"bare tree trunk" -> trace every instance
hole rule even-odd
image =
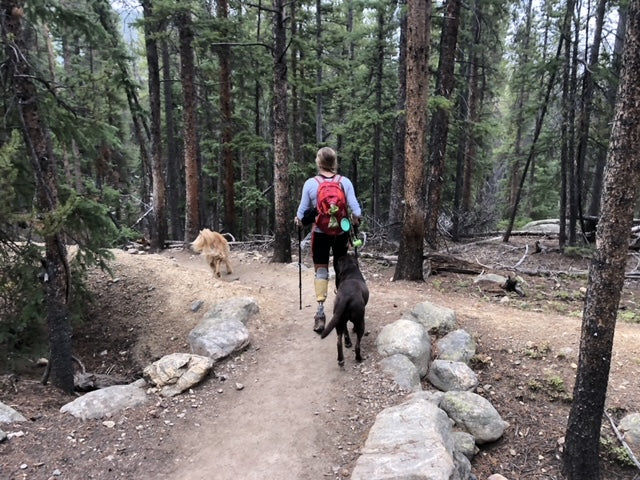
[[[640,116],[640,13],[640,0],[630,1],[622,74],[605,176],[601,219],[598,226],[596,248],[590,267],[590,278],[583,315],[579,362],[572,404],[567,426],[564,465],[568,480],[601,479],[602,475],[599,460],[599,442],[609,374],[617,313],[623,284],[628,247],[628,236],[632,225],[634,209],[640,177],[640,124],[637,120]]]
[[[186,196],[185,217],[185,234],[184,241],[186,245],[198,236],[200,226],[199,197],[199,173],[197,153],[197,141],[196,130],[197,126],[195,76],[195,66],[193,46],[193,33],[190,12],[179,14],[178,21],[181,67],[181,75],[184,115],[183,126]]]
[[[407,27],[406,0],[398,0],[398,6],[400,10],[400,35],[398,51],[398,90],[396,106],[396,112],[394,146],[394,153],[392,163],[389,215],[389,235],[391,240],[399,242],[401,238],[403,211],[403,195],[405,158],[404,154],[406,131],[406,115],[405,111],[406,105],[406,61]]]
[[[449,109],[441,106],[436,108],[430,123],[430,130],[429,163],[430,171],[428,177],[429,182],[426,211],[426,241],[432,248],[437,249],[438,217],[440,212],[442,192],[444,183],[444,167],[449,126]],[[442,29],[438,70],[435,95],[447,100],[451,99],[454,83],[455,56],[460,18],[461,0],[448,0]]]
[[[144,30],[145,36],[146,54],[149,76],[148,80],[151,124],[151,154],[152,166],[154,223],[151,232],[151,247],[156,250],[164,249],[167,231],[165,168],[162,150],[160,84],[160,72],[156,36],[158,32],[158,21],[153,18],[153,6],[151,0],[143,0],[142,4],[145,21]]]
[[[576,18],[574,25],[572,48],[571,65],[569,91],[569,103],[570,107],[568,119],[568,156],[569,160],[568,183],[569,190],[568,195],[569,230],[568,235],[569,245],[576,245],[576,229],[578,213],[577,202],[577,186],[575,162],[575,119],[577,99],[577,86],[578,52],[579,30],[578,20]],[[572,2],[570,7],[574,8],[575,4]],[[566,9],[569,10],[569,4]]]
[[[529,86],[528,79],[522,77],[527,73],[520,73],[518,80],[520,83],[516,105],[516,118],[515,123],[516,133],[514,149],[514,159],[512,164],[510,173],[509,192],[509,209],[512,210],[515,205],[515,201],[523,154],[523,148],[522,141],[524,126],[524,108],[526,101]],[[518,62],[518,71],[525,72],[528,67],[529,58],[528,53],[531,32],[532,12],[532,0],[529,0],[527,5],[526,24],[524,32],[517,32],[516,40],[520,41],[519,34],[524,35],[522,53]]]
[[[375,107],[378,118],[374,125],[373,138],[373,172],[375,172],[372,178],[372,212],[374,221],[378,221],[380,217],[380,194],[379,177],[381,158],[381,146],[382,128],[381,121],[382,111],[383,77],[385,53],[385,23],[384,19],[385,7],[384,3],[379,3],[377,17],[377,51],[375,81]]]
[[[473,41],[471,46],[469,58],[470,66],[468,93],[468,108],[467,112],[468,118],[466,124],[468,129],[465,155],[462,200],[462,212],[471,212],[471,207],[473,176],[476,161],[477,145],[475,126],[478,120],[479,100],[479,57],[478,52],[480,47],[481,33],[481,0],[474,0],[472,9],[473,15],[472,21]]]
[[[581,231],[585,234],[585,228],[583,216],[583,198],[584,170],[588,145],[594,89],[595,86],[592,73],[597,67],[602,36],[602,31],[605,13],[606,0],[599,0],[597,8],[594,35],[587,66],[584,72],[582,94],[582,102],[579,123],[579,136],[576,157],[576,186],[578,215],[581,223]]]
[[[291,219],[289,202],[288,163],[287,122],[287,82],[285,4],[285,0],[274,0],[273,5],[274,10],[273,29],[275,42],[274,55],[274,156],[275,220],[275,230],[273,262],[280,263],[291,263],[291,234],[290,229]]]
[[[609,80],[605,93],[605,97],[607,102],[607,107],[615,108],[616,94],[622,54],[624,46],[624,34],[627,16],[626,6],[619,7],[618,22],[614,46],[611,73],[613,79]],[[606,149],[603,147],[598,147],[596,163],[591,189],[591,200],[589,206],[588,215],[594,217],[599,215],[605,164],[606,162]]]
[[[426,109],[428,94],[428,69],[431,11],[431,0],[408,0],[407,47],[407,130],[405,146],[405,184],[404,191],[405,203],[403,231],[395,273],[394,280],[409,280],[420,281],[424,280],[423,267],[424,233],[424,166],[426,155],[425,135],[426,121]]]
[[[458,242],[460,235],[460,226],[462,211],[462,198],[464,170],[464,156],[467,149],[466,145],[469,140],[464,127],[468,114],[467,115],[468,106],[467,102],[468,82],[468,77],[469,67],[468,62],[464,62],[461,68],[462,87],[459,94],[457,113],[457,122],[460,127],[460,131],[458,135],[458,139],[456,161],[456,170],[452,225],[452,237],[453,241]],[[462,48],[461,56],[464,58],[466,52]]]
[[[546,114],[549,101],[554,84],[558,68],[557,65],[562,53],[564,38],[562,35],[559,39],[555,57],[557,66],[553,68],[549,77],[544,99],[537,117],[532,141],[527,159],[517,192],[514,207],[511,211],[510,215],[509,224],[503,236],[503,241],[508,242],[512,232],[518,207],[527,173],[533,158],[537,141],[539,137]],[[564,17],[562,30],[566,32],[566,25],[570,20],[572,12],[567,9]]]
[[[167,146],[167,179],[166,183],[168,194],[167,199],[169,210],[169,224],[172,239],[176,240],[183,237],[182,227],[184,224],[180,218],[179,206],[184,197],[184,185],[181,180],[180,171],[179,153],[175,137],[176,131],[174,116],[173,84],[171,72],[171,60],[169,52],[168,40],[162,39],[162,64],[165,130],[165,134]]]
[[[53,217],[58,206],[58,192],[57,167],[49,134],[40,113],[38,94],[36,87],[32,80],[35,74],[31,69],[28,59],[29,54],[25,40],[22,22],[24,13],[22,4],[14,0],[2,0],[1,5],[2,9],[0,25],[3,42],[6,48],[6,61],[5,68],[9,68],[9,77],[12,82],[15,106],[18,112],[27,153],[31,159],[34,170],[38,211],[45,225],[54,225]],[[50,344],[50,373],[53,384],[70,395],[74,389],[73,376],[71,330],[68,305],[70,286],[70,273],[66,255],[66,245],[60,232],[44,232],[45,256],[42,260],[44,271],[44,297]]]
[[[231,50],[228,45],[223,45],[218,47],[218,55],[220,66],[220,106],[222,117],[222,153],[224,169],[224,225],[226,230],[236,235],[235,190],[234,184],[235,180],[234,168],[235,158],[232,143],[234,137],[232,95],[231,74],[230,62]],[[218,17],[220,21],[228,21],[228,12],[229,8],[227,0],[218,0]]]
[[[569,154],[569,132],[568,127],[571,117],[570,112],[572,108],[570,104],[571,54],[571,22],[565,22],[563,26],[562,36],[564,37],[564,56],[563,71],[562,104],[561,145],[560,174],[561,178],[560,207],[559,218],[560,222],[559,231],[559,248],[563,249],[566,242],[566,225],[569,172],[571,168],[571,162]],[[569,0],[566,9],[573,9],[573,0]]]
[[[324,142],[323,133],[324,126],[323,123],[323,107],[324,101],[322,89],[323,74],[322,65],[322,52],[323,48],[322,39],[322,4],[321,0],[316,0],[316,10],[315,14],[316,26],[316,89],[316,145],[319,146]]]

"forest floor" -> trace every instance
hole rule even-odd
[[[371,292],[366,318],[368,335],[363,339],[364,362],[358,365],[348,349],[344,369],[337,365],[334,335],[322,341],[312,330],[314,308],[312,270],[302,271],[302,310],[299,304],[298,263],[287,265],[269,263],[269,245],[232,246],[233,273],[216,280],[202,258],[182,250],[135,254],[114,250],[113,277],[101,271],[90,271],[89,285],[96,296],[84,323],[74,328],[73,349],[88,371],[139,378],[144,367],[167,353],[188,352],[187,334],[217,301],[239,295],[255,297],[261,312],[247,322],[253,340],[247,350],[217,365],[208,379],[190,391],[173,398],[161,398],[150,392],[148,404],[116,414],[111,420],[79,420],[58,411],[62,405],[73,399],[37,382],[43,371],[37,369],[0,377],[0,400],[19,410],[30,421],[3,427],[11,437],[0,444],[0,479],[244,479],[347,480],[378,411],[401,402],[405,395],[381,375],[374,341],[383,326],[396,320],[418,303],[426,300],[455,310],[459,324],[476,338],[479,351],[473,366],[480,379],[479,393],[487,397],[510,425],[500,440],[482,447],[472,463],[472,472],[481,480],[496,472],[511,480],[561,479],[562,446],[576,369],[586,277],[536,273],[587,270],[588,258],[551,253],[531,254],[536,238],[514,237],[508,244],[498,240],[455,247],[455,256],[485,265],[506,274],[515,265],[531,274],[520,276],[526,296],[479,289],[472,275],[445,273],[429,276],[424,283],[391,281],[395,267],[371,243],[362,250],[361,265]],[[627,412],[640,411],[640,290],[637,282],[626,282],[616,332],[606,410],[617,420]],[[622,466],[614,457],[621,449],[605,417],[603,424],[603,464],[607,480],[640,478],[637,470]],[[197,313],[189,307],[199,299],[205,304]],[[303,264],[310,267],[309,252],[303,254]]]

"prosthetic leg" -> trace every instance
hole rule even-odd
[[[314,326],[313,330],[317,333],[322,333],[325,327],[326,317],[324,311],[324,303],[327,297],[328,285],[328,271],[327,267],[318,267],[315,272],[314,287],[315,287],[316,299],[318,303],[317,311],[314,317]]]

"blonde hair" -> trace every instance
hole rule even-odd
[[[337,156],[336,152],[330,147],[324,147],[318,150],[316,158],[316,163],[319,168],[333,173],[337,173],[337,169],[338,165]]]

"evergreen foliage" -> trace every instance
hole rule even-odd
[[[83,246],[75,261],[81,273],[91,265],[107,266],[108,248],[151,232],[152,183],[148,126],[149,107],[142,10],[122,3],[117,12],[107,0],[52,2],[37,0],[23,5],[31,42],[26,54],[37,73],[38,98],[59,164],[60,208],[44,219],[34,209],[33,171],[24,150],[15,113],[6,103],[0,106],[0,215],[3,244],[3,278],[21,268],[20,278],[36,278],[39,267],[31,243],[44,230],[64,233],[69,243]],[[563,68],[563,57],[555,57],[567,2],[558,0],[540,2],[483,0],[463,4],[454,70],[456,81],[450,100],[432,95],[436,80],[430,75],[427,123],[437,108],[447,108],[450,126],[445,157],[441,205],[433,206],[439,212],[456,219],[460,234],[494,230],[508,217],[529,151],[533,152],[517,214],[519,220],[557,216],[561,199],[561,129],[566,118],[575,118],[572,133],[577,140],[579,105],[572,105],[574,117],[564,116],[562,101],[562,74],[555,77],[540,134],[534,143],[534,129],[545,99],[545,89],[552,72]],[[215,229],[224,224],[225,191],[233,187],[237,218],[235,236],[240,239],[274,232],[273,12],[271,3],[230,0],[227,18],[219,17],[215,4],[197,1],[179,2],[152,0],[154,37],[167,54],[161,58],[163,126],[162,150],[176,177],[166,184],[175,212],[169,220],[172,232],[182,232],[185,203],[184,148],[177,18],[188,11],[193,21],[196,68],[198,155],[203,225]],[[396,118],[406,113],[397,110],[400,12],[404,5],[393,0],[320,2],[305,0],[287,5],[287,27],[289,178],[291,219],[303,181],[314,172],[313,158],[319,146],[329,145],[338,149],[340,172],[352,178],[370,228],[386,234]],[[591,71],[595,86],[588,147],[581,188],[583,208],[598,201],[602,159],[608,143],[619,64],[611,32],[602,44],[600,58]],[[589,28],[593,9],[575,7],[569,40],[577,56],[572,66],[574,99],[580,99],[592,32]],[[230,67],[233,140],[225,145],[219,54],[226,50]],[[474,156],[467,186],[472,195],[468,212],[456,201],[459,160]],[[445,4],[434,2],[429,70],[435,71]],[[468,118],[471,52],[476,58],[477,82],[475,119]],[[615,32],[619,6],[614,2],[607,7],[604,31]],[[21,282],[4,282],[3,298],[36,298],[37,284],[27,296],[13,295]],[[222,154],[226,145],[233,151],[232,175],[226,177]],[[29,316],[30,308],[6,308]],[[3,77],[1,87],[8,90],[12,79]],[[316,22],[316,4],[320,4],[320,31]],[[4,265],[24,257],[20,264]],[[30,246],[15,250],[22,241]]]

